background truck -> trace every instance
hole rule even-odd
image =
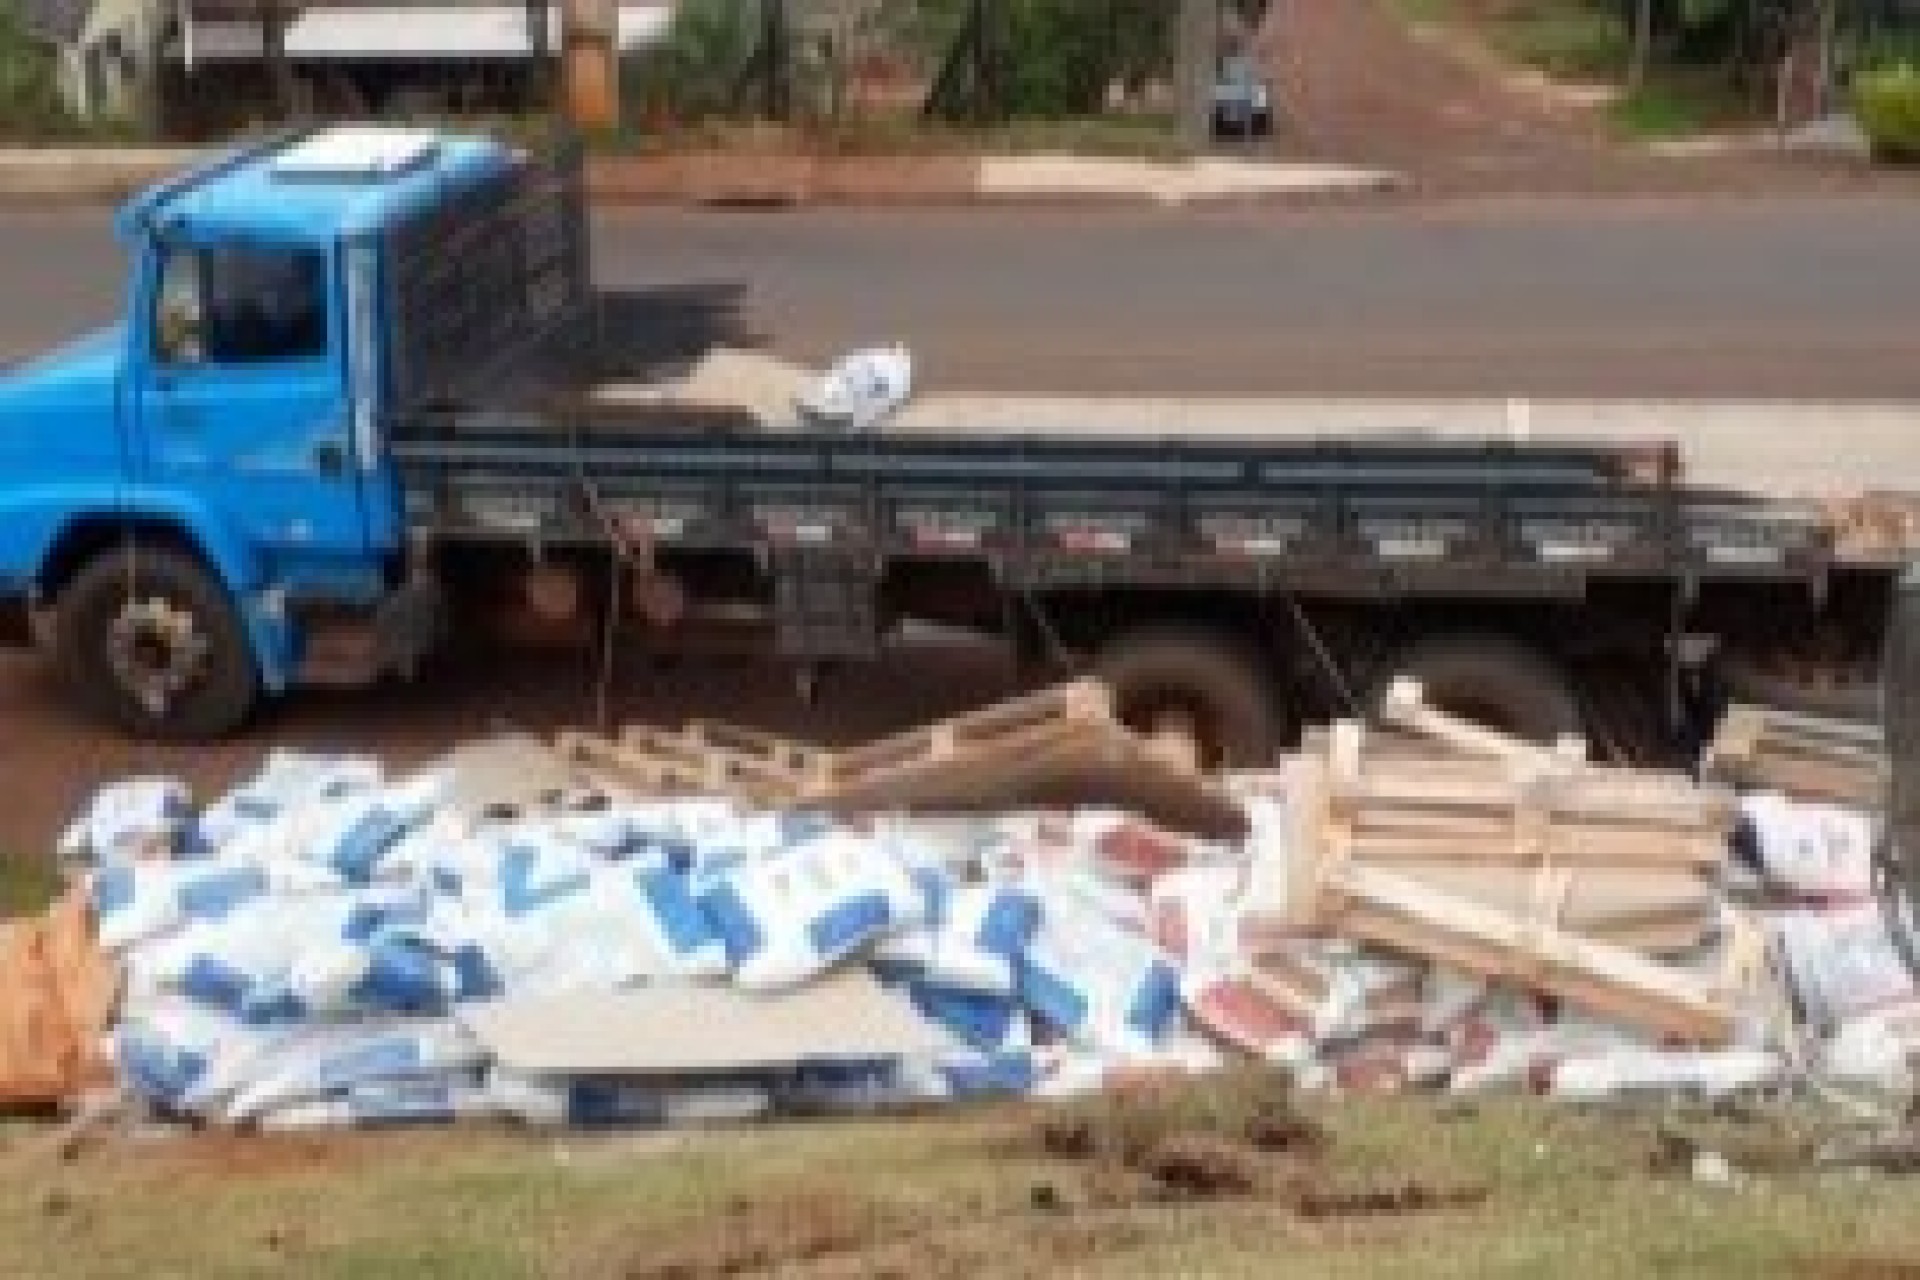
[[[1107,676],[1135,724],[1187,729],[1211,760],[1264,760],[1302,720],[1358,708],[1394,673],[1419,676],[1436,702],[1535,737],[1582,731],[1611,754],[1646,758],[1683,747],[1727,680],[1763,670],[1806,687],[1873,669],[1897,565],[1841,555],[1819,515],[1785,502],[1685,486],[1673,448],[1360,440],[1025,438],[748,432],[582,394],[596,376],[597,326],[577,151],[535,157],[482,138],[338,126],[240,149],[136,197],[117,218],[130,272],[122,322],[10,374],[0,394],[0,631],[43,648],[77,698],[133,733],[216,736],[244,722],[265,693],[413,675],[447,639],[538,624],[590,644],[702,648],[747,641],[813,671],[874,656],[916,622],[992,636],[1036,668],[1091,668]]]

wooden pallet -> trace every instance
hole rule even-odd
[[[1389,734],[1347,721],[1308,738],[1306,749],[1285,763],[1280,788],[1288,798],[1285,858],[1254,857],[1248,881],[1259,928],[1328,933],[1399,950],[1446,966],[1541,991],[1657,1035],[1710,1044],[1726,1039],[1732,1018],[1716,987],[1653,957],[1703,942],[1714,919],[1713,898],[1703,872],[1723,862],[1735,811],[1731,794],[1675,773],[1591,765],[1574,742],[1542,748],[1465,724],[1420,704],[1417,686],[1401,685],[1388,701]]]
[[[884,777],[896,771],[919,770],[933,763],[948,763],[999,754],[1022,743],[1030,735],[1044,735],[1091,728],[1110,730],[1118,727],[1110,692],[1098,681],[1081,679],[880,739],[833,755],[831,774],[835,785]]]
[[[1330,830],[1363,861],[1489,863],[1520,866],[1557,865],[1706,867],[1720,863],[1734,815],[1731,796],[1676,774],[1603,768],[1557,756],[1406,757],[1371,753],[1365,726],[1343,722],[1325,736],[1321,764],[1302,805],[1304,818],[1322,834],[1307,833],[1318,844]]]
[[[937,811],[1106,805],[1133,810],[1171,829],[1223,840],[1244,835],[1246,819],[1237,801],[1166,745],[1134,735],[1118,722],[1106,686],[1083,679],[839,751],[715,722],[697,721],[676,732],[632,725],[614,739],[570,732],[556,739],[560,753],[610,791],[641,796],[717,794],[771,806],[803,806],[846,811],[898,809]]]
[[[585,773],[601,790],[635,799],[695,795],[725,795],[772,806],[793,801],[801,790],[795,778],[754,758],[704,748],[666,731],[629,727],[617,739],[570,731],[556,736],[555,747],[562,757]]]
[[[1734,704],[1727,709],[1702,760],[1702,774],[1742,788],[1774,790],[1802,800],[1874,807],[1882,803],[1888,768],[1882,732],[1878,726],[1799,714],[1748,704]]]

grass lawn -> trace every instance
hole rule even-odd
[[[1427,1098],[1312,1104],[1324,1144],[1256,1154],[1256,1184],[1213,1196],[1177,1180],[1145,1186],[1127,1169],[1063,1149],[1030,1110],[1011,1108],[906,1120],[797,1124],[694,1133],[537,1136],[498,1130],[248,1138],[119,1139],[64,1166],[28,1153],[29,1130],[0,1130],[0,1274],[43,1278],[280,1275],[330,1277],[666,1277],[768,1272],[826,1276],[1407,1276],[1609,1277],[1667,1275],[1913,1275],[1920,1261],[1920,1182],[1803,1171],[1758,1175],[1736,1187],[1697,1184],[1684,1173],[1651,1172],[1655,1119],[1513,1101],[1452,1110]],[[1220,1157],[1204,1142],[1182,1148],[1188,1172]]]

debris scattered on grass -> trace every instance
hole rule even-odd
[[[1402,1216],[1475,1207],[1487,1200],[1489,1189],[1481,1186],[1436,1189],[1421,1183],[1409,1183],[1399,1187],[1337,1192],[1302,1191],[1296,1194],[1293,1201],[1294,1211],[1301,1217],[1312,1220],[1381,1216]]]

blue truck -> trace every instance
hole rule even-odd
[[[1093,668],[1110,679],[1129,720],[1190,730],[1211,759],[1265,759],[1299,723],[1365,702],[1393,672],[1422,677],[1435,700],[1535,737],[1582,731],[1624,753],[1653,754],[1681,743],[1734,672],[1857,673],[1878,655],[1895,564],[1840,554],[1823,522],[1792,504],[1687,486],[1671,447],[1337,440],[1036,438],[756,432],[702,419],[624,415],[579,392],[596,377],[602,309],[592,287],[578,147],[526,151],[484,137],[339,125],[248,144],[136,196],[117,216],[129,274],[120,322],[0,378],[0,635],[42,648],[80,704],[134,734],[201,739],[233,731],[267,698],[298,687],[414,677],[440,647],[524,614],[588,643],[712,647],[742,637],[811,672],[877,655],[915,620],[977,630],[1037,667]]]

